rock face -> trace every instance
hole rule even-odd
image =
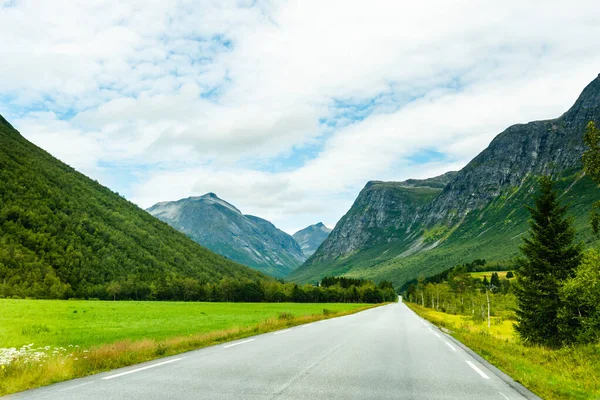
[[[490,145],[461,170],[426,180],[410,180],[403,182],[369,182],[361,192],[353,205],[322,245],[304,265],[289,277],[299,281],[313,281],[325,275],[342,274],[380,279],[390,279],[399,286],[420,274],[429,275],[475,258],[485,258],[502,261],[515,255],[521,240],[513,240],[524,233],[528,216],[523,210],[523,203],[529,203],[535,188],[535,176],[550,174],[559,180],[559,185],[565,188],[565,200],[572,199],[572,209],[582,216],[577,221],[584,232],[582,239],[589,241],[585,215],[592,201],[600,196],[592,183],[581,174],[580,158],[584,150],[583,133],[589,120],[600,121],[600,76],[587,86],[570,110],[557,119],[511,126],[495,138]]]
[[[276,277],[283,277],[300,265],[306,259],[300,247],[290,235],[278,229],[268,221],[254,216],[242,214],[236,207],[221,199],[213,193],[209,193],[202,196],[189,198],[171,202],[162,202],[156,204],[146,211],[187,235],[196,242],[230,259]]]
[[[456,172],[450,172],[438,177],[422,180],[413,179],[402,182],[388,182],[374,181],[368,182],[355,201],[348,213],[340,220],[331,234],[310,262],[326,261],[332,257],[340,257],[360,251],[367,248],[401,239],[409,240],[419,234],[424,216],[423,210],[442,190],[445,184],[455,176]]]
[[[312,255],[316,251],[323,241],[327,238],[331,231],[332,230],[328,228],[321,222],[307,227],[299,231],[292,235],[293,237],[300,246],[305,256],[308,257]]]

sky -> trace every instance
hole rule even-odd
[[[600,74],[600,2],[596,0],[560,1],[494,1],[300,0],[296,1],[162,0],[37,0],[0,0],[0,113],[30,141],[145,209],[153,204],[213,192],[247,214],[261,216],[289,234],[320,221],[333,228],[368,181],[432,177],[463,167],[509,125],[559,116],[571,106],[585,86]]]

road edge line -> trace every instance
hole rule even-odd
[[[512,388],[529,400],[543,400],[543,399],[505,373],[465,345],[461,341],[439,329],[439,327],[432,322],[427,320],[419,315],[409,307],[404,305],[419,318],[428,322],[437,329],[445,336],[454,342],[458,346],[499,378],[506,383]]]

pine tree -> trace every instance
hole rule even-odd
[[[573,276],[582,256],[581,244],[573,244],[575,232],[570,219],[566,217],[567,207],[559,204],[553,180],[549,177],[543,177],[539,179],[540,191],[535,201],[535,207],[527,207],[531,214],[529,233],[529,237],[524,239],[521,248],[524,257],[517,260],[519,271],[518,285],[515,289],[518,304],[516,329],[521,338],[527,342],[552,346],[559,346],[563,341],[559,334],[559,322],[558,313],[562,306],[559,294],[560,289],[564,281]]]
[[[494,272],[491,276],[490,285],[492,286],[492,290],[495,294],[496,293],[500,290],[501,286],[501,283],[499,278],[498,273]]]

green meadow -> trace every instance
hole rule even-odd
[[[153,302],[116,301],[11,300],[3,298],[0,302],[0,348],[15,347],[33,343],[37,346],[72,346],[88,347],[111,343],[123,340],[162,339],[240,327],[255,325],[270,318],[276,318],[282,313],[289,313],[296,317],[323,313],[323,308],[335,312],[344,312],[363,307],[363,304],[264,303]]]
[[[470,275],[475,278],[482,279],[486,278],[491,281],[491,277],[493,273],[497,273],[499,278],[502,279],[506,279],[506,275],[508,271],[486,271],[482,272],[471,272]]]
[[[97,301],[35,300],[0,299],[0,396],[146,361],[263,333],[329,318],[345,315],[378,306],[373,304],[325,303],[238,303]]]

